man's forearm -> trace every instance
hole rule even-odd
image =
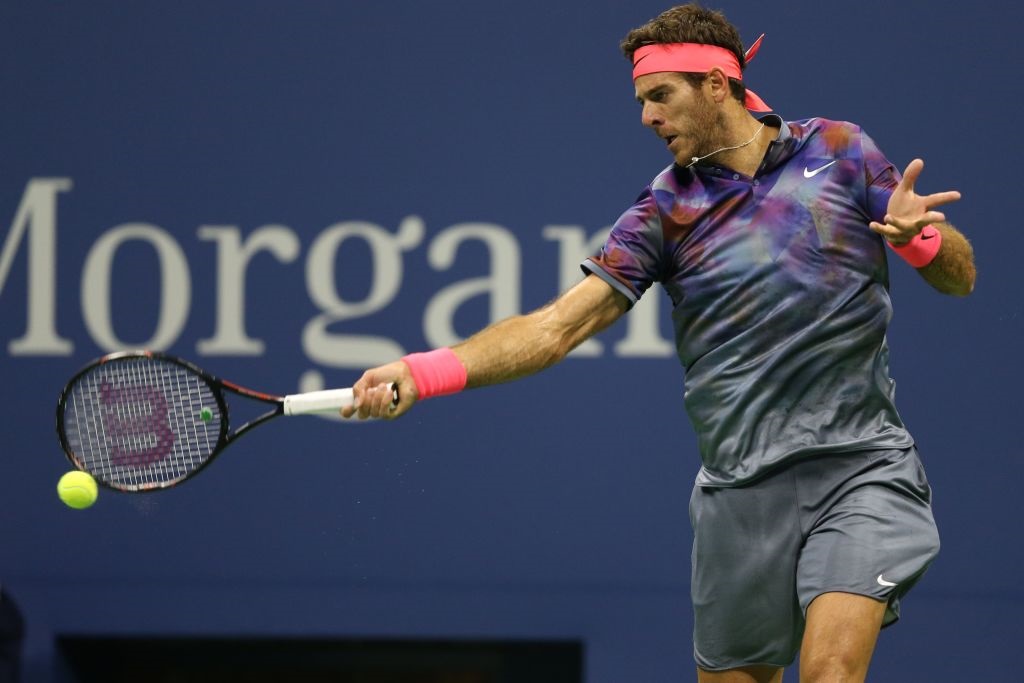
[[[499,322],[477,333],[464,342],[452,348],[467,370],[467,388],[482,386],[514,380],[535,373],[560,361],[568,352],[558,335],[545,332],[537,320],[544,314],[541,310],[530,314],[512,317]]]
[[[965,237],[949,223],[938,223],[933,226],[942,234],[942,245],[934,260],[927,265],[917,270],[932,287],[943,293],[958,296],[965,296],[971,293],[974,287],[976,272],[972,247]]]
[[[553,302],[526,315],[512,317],[492,325],[452,348],[467,371],[467,387],[476,387],[509,381],[535,373],[559,362],[574,348],[591,336],[606,328],[628,310],[629,305],[626,298],[596,277],[590,276]]]

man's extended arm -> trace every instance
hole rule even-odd
[[[597,276],[590,276],[552,302],[528,314],[511,317],[493,324],[451,349],[467,372],[466,387],[477,387],[513,380],[535,373],[560,361],[576,346],[609,326],[629,309],[629,301]],[[398,417],[411,408],[419,397],[408,366],[401,360],[365,372],[353,387],[358,408],[343,409],[343,417]],[[391,382],[398,388],[399,404],[391,409],[391,392],[385,388]]]

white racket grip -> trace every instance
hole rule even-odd
[[[351,406],[354,402],[354,394],[351,388],[324,390],[291,395],[286,395],[283,400],[284,415],[288,416],[321,413],[332,413],[342,408]],[[393,405],[398,403],[398,395],[394,384],[388,384],[393,393]]]
[[[284,414],[288,416],[329,412],[335,412],[341,408],[351,406],[354,400],[352,388],[337,389],[317,391],[285,396],[283,400],[284,404]]]

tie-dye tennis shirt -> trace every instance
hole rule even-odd
[[[885,249],[882,238],[868,228],[869,220],[881,221],[900,174],[857,125],[818,118],[791,122],[768,116],[781,129],[753,178],[714,165],[672,166],[660,173],[618,220],[599,254],[583,262],[583,269],[603,279],[635,303],[654,282],[661,283],[670,297],[678,357],[686,370],[684,403],[698,436],[702,465],[696,483],[706,486],[733,486],[750,482],[778,465],[818,454],[911,446],[912,441],[894,405],[894,383],[889,374],[886,329],[892,314]]]

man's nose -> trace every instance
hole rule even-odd
[[[657,108],[651,103],[644,103],[641,117],[643,126],[654,127],[663,123],[663,120],[659,113]]]

